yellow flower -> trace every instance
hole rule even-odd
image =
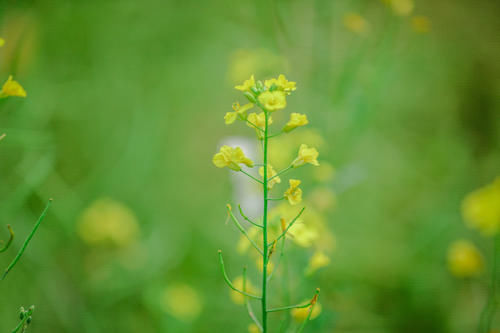
[[[405,16],[410,15],[414,8],[414,5],[413,0],[385,0],[385,2],[389,4],[395,14],[401,16]]]
[[[120,247],[124,247],[133,243],[137,237],[139,228],[136,217],[130,209],[121,203],[109,198],[104,198],[94,201],[82,214],[78,223],[78,232],[81,238],[87,243],[92,245],[103,244],[111,244]]]
[[[284,75],[280,74],[278,78],[274,78],[267,80],[265,80],[265,85],[268,89],[275,85],[278,89],[290,94],[291,92],[296,90],[296,82],[290,81],[288,81]]]
[[[462,215],[467,225],[471,228],[477,229],[485,236],[492,236],[497,234],[500,224],[500,177],[496,177],[498,178],[491,184],[485,186],[467,195],[462,204]]]
[[[458,240],[450,245],[448,252],[448,267],[452,274],[461,278],[479,276],[483,270],[484,264],[482,255],[476,247],[470,242],[466,240]]]
[[[320,166],[319,167],[314,169],[313,175],[315,179],[321,182],[328,182],[333,180],[335,175],[335,171],[334,167],[330,164],[326,162],[322,162]]]
[[[291,113],[290,115],[290,119],[287,123],[283,129],[283,131],[288,132],[300,126],[304,126],[308,124],[307,116],[303,114],[295,113]]]
[[[240,164],[244,164],[249,167],[253,167],[253,161],[246,157],[240,147],[233,148],[225,145],[220,148],[220,152],[214,155],[213,160],[214,165],[220,168],[227,167],[235,171],[240,171],[241,169]]]
[[[249,109],[253,108],[254,104],[250,103],[248,103],[242,106],[237,102],[235,102],[232,107],[234,111],[232,112],[227,112],[225,116],[224,117],[226,126],[227,125],[232,124],[237,118],[237,116],[244,118],[244,117],[246,113]]]
[[[292,317],[298,322],[303,322],[307,317],[309,313],[310,309],[310,307],[306,307],[308,308],[296,308],[292,310]],[[322,308],[321,304],[318,301],[314,306],[310,317],[310,321],[316,318],[320,315]],[[310,300],[307,300],[302,303],[305,303],[309,301]]]
[[[301,182],[300,180],[290,179],[289,182],[290,187],[285,191],[284,196],[288,200],[291,205],[295,205],[301,202],[302,200],[302,190],[297,186],[299,186]]]
[[[274,91],[266,91],[260,94],[258,98],[259,101],[264,107],[267,111],[274,111],[282,109],[286,107],[286,97],[284,92],[282,91],[276,90]]]
[[[255,82],[254,75],[251,75],[250,79],[244,81],[242,85],[239,85],[235,86],[235,89],[245,92],[248,91],[250,91],[251,88],[255,86]]]
[[[0,92],[0,98],[11,96],[25,97],[27,96],[26,92],[22,86],[17,81],[13,80],[13,78],[11,74],[8,79],[4,84],[1,91]]]
[[[328,266],[330,263],[330,259],[327,255],[320,251],[316,251],[310,259],[309,262],[308,266],[306,269],[306,274],[308,275],[312,274],[319,269]]]
[[[191,321],[197,318],[201,312],[202,308],[202,301],[197,291],[187,284],[179,284],[177,285],[170,286],[164,290],[160,301],[161,307],[164,311],[177,318],[184,321]]]
[[[249,324],[248,328],[248,332],[251,333],[260,333],[261,331],[258,326],[254,323],[250,324]]]
[[[318,155],[319,155],[318,151],[314,148],[309,148],[306,144],[302,144],[299,149],[298,157],[291,163],[294,168],[297,167],[304,165],[305,163],[309,163],[315,166],[319,166],[319,164],[317,160]]]
[[[268,179],[273,177],[273,179],[268,182],[268,189],[272,189],[273,186],[278,183],[281,183],[281,180],[279,176],[278,177],[274,177],[277,174],[277,173],[274,169],[270,164],[268,164],[267,171],[267,175]],[[259,169],[259,173],[262,178],[264,175],[264,167],[260,167]]]
[[[263,271],[263,263],[262,258],[258,258],[256,261],[256,265],[258,270],[262,273]],[[271,274],[274,268],[274,266],[273,262],[269,261],[267,267],[267,273],[268,275]]]
[[[255,129],[259,138],[263,137],[263,134],[261,130],[265,130],[265,114],[266,113],[262,112],[258,114],[254,113],[250,113],[247,118],[248,121],[247,124],[250,127],[255,128]],[[268,119],[268,126],[272,124],[273,120],[271,116],[269,114]],[[259,129],[256,128],[253,125],[257,126]]]
[[[316,229],[310,226],[307,226],[297,221],[288,231],[287,236],[289,233],[293,242],[302,247],[307,248],[312,246],[317,239],[318,239],[319,235]]]
[[[5,44],[5,40],[2,38],[0,38],[0,47],[3,47]]]
[[[232,301],[236,304],[240,305],[244,304],[244,296],[240,293],[233,290],[230,290],[230,297]],[[250,281],[247,276],[246,280],[246,284],[245,288],[246,292],[250,294],[258,294],[257,289]],[[244,289],[243,286],[243,276],[239,276],[234,279],[233,284],[237,289],[242,290]]]
[[[359,34],[363,34],[367,32],[368,30],[368,23],[363,17],[356,13],[349,13],[344,16],[344,18],[343,22],[345,27],[349,30],[355,33]]]
[[[412,19],[412,26],[414,31],[420,33],[428,33],[431,29],[431,23],[429,19],[427,17],[423,16],[414,16]]]

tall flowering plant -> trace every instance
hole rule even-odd
[[[254,323],[250,329],[256,332],[269,332],[268,315],[275,312],[304,310],[304,320],[297,328],[297,332],[302,332],[312,315],[319,296],[319,287],[315,292],[311,299],[303,304],[274,307],[269,307],[269,283],[283,254],[285,241],[297,221],[304,211],[304,206],[295,217],[288,221],[283,218],[280,219],[281,232],[271,240],[269,230],[270,226],[269,211],[270,201],[287,200],[290,205],[297,205],[301,203],[303,191],[300,187],[301,181],[297,179],[288,179],[289,188],[279,196],[271,196],[274,186],[282,181],[281,177],[295,169],[308,164],[319,167],[317,150],[304,144],[300,145],[297,156],[289,165],[277,172],[269,162],[271,152],[268,145],[270,140],[277,136],[288,133],[299,127],[308,125],[307,115],[291,112],[289,120],[279,131],[272,132],[273,114],[287,107],[287,97],[296,90],[296,82],[288,81],[284,75],[263,81],[256,81],[253,75],[248,79],[234,88],[242,92],[248,103],[241,105],[237,102],[233,104],[233,111],[226,113],[224,118],[227,126],[238,120],[244,122],[255,130],[257,139],[260,143],[262,154],[261,163],[256,163],[246,156],[241,147],[232,147],[225,145],[213,157],[213,162],[216,167],[222,168],[226,167],[235,172],[242,173],[261,186],[263,207],[261,221],[254,221],[244,214],[242,207],[238,206],[241,217],[256,228],[262,231],[262,237],[256,241],[242,225],[235,215],[231,205],[227,205],[228,215],[239,230],[248,240],[260,257],[262,271],[260,292],[254,290],[246,279],[246,268],[243,269],[243,274],[241,283],[232,282],[226,271],[221,250],[219,250],[219,260],[224,280],[232,290],[243,297],[249,314]],[[257,300],[260,304],[261,312],[260,319],[254,312],[250,300]],[[281,255],[272,257],[281,242]],[[277,257],[273,272],[270,269],[273,261]],[[258,166],[258,177],[255,172],[250,171]]]

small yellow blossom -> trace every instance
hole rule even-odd
[[[260,94],[258,98],[259,101],[264,107],[267,111],[274,111],[278,110],[283,109],[286,107],[286,96],[284,92],[279,90],[274,90],[276,91],[266,91]]]
[[[101,244],[103,245],[110,244],[120,247],[124,247],[133,244],[137,237],[139,229],[136,217],[130,209],[121,203],[112,199],[106,198],[101,198],[92,203],[89,207],[85,209],[80,218],[78,224],[78,232],[81,238],[87,243],[93,245]]]
[[[470,242],[466,240],[458,240],[450,245],[448,252],[448,267],[452,274],[461,278],[478,276],[482,273],[484,265],[483,257],[477,248]]]
[[[289,182],[290,187],[285,191],[284,196],[287,199],[291,205],[295,205],[301,202],[302,200],[302,190],[298,187],[302,181],[294,179],[290,179]]]
[[[292,163],[293,168],[298,167],[304,165],[305,163],[309,163],[315,166],[319,166],[319,164],[317,160],[318,155],[319,155],[318,151],[314,148],[310,148],[305,144],[301,144],[299,151],[298,156]]]
[[[302,247],[307,248],[312,246],[315,242],[318,239],[319,235],[316,229],[310,226],[307,226],[297,221],[292,227],[288,230],[287,235],[289,235],[293,242]]]
[[[307,319],[310,310],[310,306],[306,308],[297,308],[293,309],[291,313],[293,318],[298,322],[302,322]],[[314,306],[309,320],[313,320],[319,316],[321,312],[322,308],[321,304],[318,301]],[[307,300],[302,303],[305,303],[309,301],[310,300]]]
[[[236,101],[233,105],[233,112],[227,112],[225,116],[224,117],[226,126],[227,125],[232,124],[236,120],[238,116],[244,118],[246,113],[249,109],[253,108],[254,104],[250,103],[248,103],[242,106],[237,102]]]
[[[498,233],[500,226],[500,177],[496,177],[498,178],[491,184],[485,186],[473,192],[466,196],[462,203],[462,215],[467,225],[471,228],[477,229],[485,236],[492,236]]]
[[[363,34],[367,32],[369,26],[367,21],[360,15],[356,13],[349,13],[344,16],[343,22],[345,27],[349,30],[355,33],[359,34]]]
[[[414,4],[413,0],[385,0],[385,2],[389,4],[395,14],[401,16],[405,16],[410,15],[414,8]]]
[[[248,326],[248,332],[251,333],[260,333],[261,331],[258,326],[254,323],[253,323]]]
[[[321,251],[316,251],[310,259],[309,262],[308,266],[306,269],[306,274],[308,275],[312,274],[318,270],[319,269],[328,266],[330,263],[330,259],[326,254]]]
[[[13,80],[13,79],[12,75],[10,75],[7,80],[4,84],[1,91],[0,92],[0,98],[4,98],[10,96],[26,97],[27,96],[26,92],[22,86],[17,81]]]
[[[227,167],[235,171],[240,171],[241,169],[240,164],[244,164],[249,167],[253,167],[253,161],[246,157],[240,147],[233,148],[225,145],[220,148],[220,152],[214,155],[213,160],[214,165],[220,168]]]
[[[231,289],[230,292],[230,297],[232,301],[236,304],[240,305],[244,304],[244,297],[242,294]],[[247,276],[246,280],[245,287],[246,292],[250,294],[258,294],[257,290],[258,290],[250,281]],[[233,284],[237,289],[241,290],[245,289],[243,287],[243,276],[239,276],[234,279]]]
[[[3,47],[5,44],[5,40],[2,38],[0,38],[0,47]]]
[[[248,91],[250,91],[251,88],[255,86],[255,82],[254,75],[251,75],[250,79],[244,81],[242,85],[239,85],[235,86],[235,89],[245,92]]]
[[[268,179],[273,177],[275,178],[271,179],[273,180],[268,181],[268,189],[272,189],[273,186],[278,183],[281,183],[281,180],[279,176],[278,177],[274,177],[277,174],[277,173],[274,169],[270,164],[268,164],[267,171],[267,175]],[[262,178],[264,175],[264,167],[260,167],[259,169],[259,173]]]
[[[192,321],[198,317],[202,310],[202,301],[197,291],[187,284],[179,284],[170,286],[163,291],[161,302],[161,308],[166,312],[180,320],[187,321]]]
[[[295,113],[291,113],[290,115],[290,119],[287,123],[283,129],[284,132],[289,132],[294,129],[300,126],[304,126],[308,124],[307,116],[304,114]]]
[[[274,78],[267,80],[265,80],[265,85],[268,89],[275,85],[278,89],[290,94],[291,92],[296,90],[296,82],[290,81],[288,81],[284,75],[280,74],[278,78]]]
[[[258,114],[254,113],[250,113],[247,118],[248,121],[247,124],[250,127],[255,128],[258,137],[262,139],[263,135],[262,131],[265,130],[265,114],[266,113],[262,112]],[[268,126],[272,124],[273,122],[272,116],[268,115]],[[256,126],[257,128],[253,127]]]
[[[431,23],[429,19],[427,17],[423,16],[414,16],[412,19],[412,26],[414,31],[420,33],[428,33],[431,29]]]

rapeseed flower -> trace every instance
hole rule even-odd
[[[262,112],[258,114],[254,113],[250,113],[247,118],[247,125],[250,127],[255,128],[256,131],[259,138],[260,138],[264,137],[263,136],[262,130],[263,131],[265,127],[265,114],[266,113]],[[268,126],[272,124],[273,120],[271,116],[268,116]]]
[[[252,103],[248,103],[242,106],[237,102],[232,105],[234,111],[232,112],[227,112],[225,116],[224,115],[225,124],[228,125],[234,123],[234,122],[237,118],[239,116],[243,119],[247,118],[246,117],[246,112],[252,108],[253,108],[254,104]]]
[[[299,149],[298,156],[292,163],[293,168],[301,166],[307,163],[309,163],[315,166],[319,166],[319,164],[317,160],[318,155],[319,155],[318,151],[314,148],[309,148],[306,144],[302,144]]]
[[[11,96],[23,97],[27,96],[26,92],[22,86],[17,81],[13,80],[13,79],[12,75],[10,75],[7,80],[2,87],[2,89],[0,92],[0,98],[3,98]]]
[[[310,259],[308,265],[306,269],[306,274],[309,275],[313,274],[315,272],[319,269],[323,268],[329,265],[330,263],[330,259],[324,252],[320,251],[316,251]]]
[[[482,273],[484,266],[484,261],[482,256],[478,249],[470,242],[466,240],[458,240],[451,244],[448,250],[447,260],[448,262],[448,267],[451,273],[457,277],[463,278],[470,277],[474,277],[479,275]]]
[[[164,290],[160,301],[162,309],[166,312],[180,320],[185,321],[192,321],[198,317],[202,310],[202,302],[201,298],[196,290],[187,284],[178,284],[176,285],[170,286]]]
[[[465,197],[462,203],[462,215],[467,225],[471,228],[476,229],[485,236],[492,236],[497,234],[500,227],[500,176],[494,182],[479,189],[474,191]]]
[[[284,132],[289,132],[296,128],[300,126],[304,126],[308,124],[307,116],[304,114],[295,113],[291,113],[290,116],[290,120],[288,121],[283,129]]]
[[[253,167],[254,164],[252,160],[245,156],[241,148],[239,147],[233,148],[225,145],[220,148],[220,152],[214,155],[213,160],[214,165],[220,168],[227,167],[235,171],[240,171],[241,169],[240,164],[244,164],[249,167]]]
[[[288,81],[284,75],[280,74],[276,80],[276,78],[268,79],[270,80],[265,80],[265,86],[269,89],[270,89],[274,86],[275,87],[279,90],[283,91],[287,94],[290,94],[291,92],[296,90],[296,82],[290,81]]]
[[[302,190],[298,187],[302,181],[294,179],[290,179],[289,182],[289,188],[285,191],[284,196],[289,202],[291,205],[295,205],[301,202],[302,200]]]
[[[343,22],[345,27],[349,30],[355,33],[359,34],[363,34],[367,32],[369,26],[367,21],[360,15],[356,13],[349,13],[344,16]]]
[[[274,90],[276,91],[266,91],[262,93],[257,97],[259,101],[266,110],[271,112],[274,111],[278,110],[283,109],[286,107],[286,96],[284,92],[279,90]]]
[[[250,75],[252,76],[247,80],[246,80],[240,85],[235,86],[235,89],[239,90],[243,92],[247,92],[251,91],[251,88],[255,87],[255,82],[254,75]]]
[[[2,38],[0,38],[0,47],[3,47],[5,44],[5,40]]]

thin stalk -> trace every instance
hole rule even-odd
[[[1,280],[4,280],[7,275],[10,271],[17,263],[23,254],[27,247],[30,241],[34,235],[36,231],[45,217],[52,202],[52,198],[51,200],[50,198],[46,206],[36,223],[32,230],[24,242],[21,248],[14,259],[7,268],[3,275],[2,276]]]
[[[238,205],[239,211],[241,216],[248,222],[257,227],[262,228],[263,228],[263,226],[258,224],[254,222],[250,219],[244,214],[240,205]]]
[[[263,262],[262,285],[262,297],[261,301],[262,311],[262,321],[263,333],[267,333],[267,273],[268,259],[267,252],[268,254],[267,226],[268,196],[268,167],[268,113],[266,109],[261,106],[264,112],[265,116],[264,138],[263,143],[263,165],[264,163],[263,172],[263,205],[264,203],[263,212],[263,251],[264,255],[262,257]]]
[[[300,305],[294,305],[281,307],[269,309],[268,310],[267,312],[275,312],[288,310],[298,308],[306,308],[311,305],[311,302],[308,302],[308,303]]]
[[[231,208],[228,207],[228,212],[236,226],[240,231],[249,241],[256,250],[262,255],[265,253],[258,247],[258,246],[252,238],[248,235],[247,231],[243,228],[234,215]]]
[[[305,320],[302,324],[297,331],[297,333],[301,333],[302,332],[309,321],[315,306],[319,297],[319,292],[320,292],[319,288],[318,288],[315,295],[311,301],[311,305],[309,309],[308,314]]]
[[[239,171],[246,175],[260,184],[263,184],[263,182],[253,176],[242,169]]]
[[[10,246],[11,245],[14,238],[14,233],[10,225],[7,225],[7,228],[9,232],[9,238],[5,245],[0,249],[0,253],[5,252]]]
[[[219,256],[219,260],[224,279],[225,281],[231,289],[242,294],[242,295],[256,299],[261,299],[261,297],[247,293],[235,287],[231,281],[230,280],[226,272],[222,255],[222,251],[220,249],[218,252]]]
[[[250,303],[247,297],[244,297],[244,302],[247,308],[248,313],[250,317],[254,322],[257,326],[260,331],[262,331],[262,326],[255,315],[252,308]],[[243,291],[246,292],[246,267],[244,267],[243,270]]]
[[[496,236],[494,240],[493,256],[493,260],[491,274],[491,282],[490,291],[488,294],[488,299],[485,305],[481,314],[478,332],[480,333],[487,333],[491,331],[492,322],[496,309],[497,304],[497,300],[496,296],[498,285],[498,268],[497,268],[500,237]],[[482,328],[484,322],[484,330]]]
[[[264,134],[266,132],[263,130],[261,130],[263,129],[257,126],[257,125],[253,123],[248,120],[246,120],[246,122],[256,129],[260,131]]]
[[[291,165],[286,168],[280,171],[275,175],[271,177],[271,178],[267,180],[270,181],[275,178],[283,174],[292,168],[293,168],[293,165]]]
[[[303,207],[296,217],[291,221],[291,222],[275,241],[279,241],[281,238],[285,236],[288,231],[294,224],[301,215],[305,209],[305,207]]]

